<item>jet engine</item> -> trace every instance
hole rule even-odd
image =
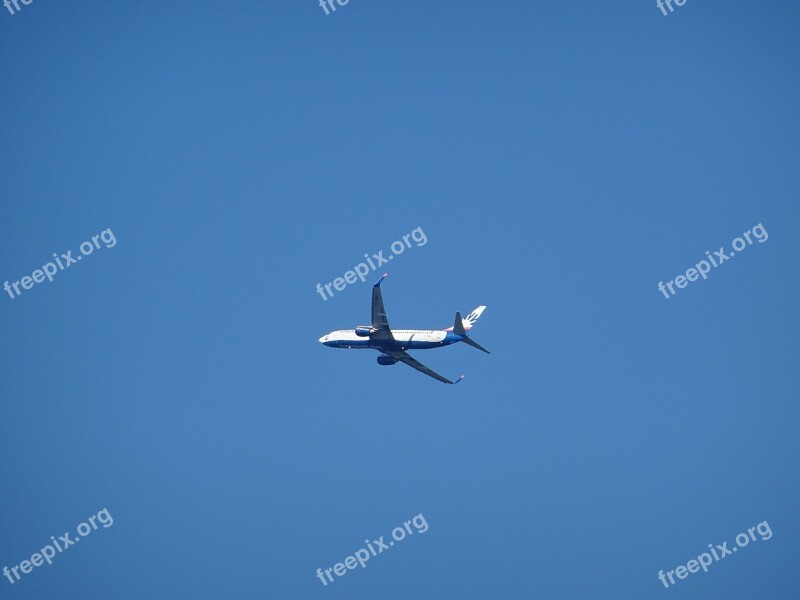
[[[382,354],[377,357],[377,361],[379,365],[386,366],[394,365],[399,360],[386,354]]]
[[[374,334],[377,330],[369,326],[359,326],[354,329],[357,336],[364,337],[369,337],[373,332]]]

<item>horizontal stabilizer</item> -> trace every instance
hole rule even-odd
[[[463,337],[462,341],[467,344],[482,351],[486,353],[491,353],[476,342],[467,336],[463,323],[462,318],[460,312],[457,312],[455,318],[453,329],[453,333]]]
[[[486,353],[490,353],[489,351],[484,348],[476,342],[470,338],[469,337],[465,337],[462,341],[467,344]]]

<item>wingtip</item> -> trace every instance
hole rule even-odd
[[[457,384],[465,378],[465,375],[463,374],[453,383],[456,384]]]

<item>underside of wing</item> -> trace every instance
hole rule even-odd
[[[371,336],[372,339],[381,340],[393,339],[390,328],[382,297],[382,291],[380,285],[387,274],[384,274],[373,287],[372,295],[371,318],[372,327],[374,331]]]
[[[447,379],[422,364],[403,351],[387,351],[386,354],[431,377],[447,384],[453,384],[454,382]]]

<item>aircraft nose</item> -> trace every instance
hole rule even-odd
[[[328,335],[326,335],[319,338],[319,342],[324,344],[327,340],[328,339]]]

